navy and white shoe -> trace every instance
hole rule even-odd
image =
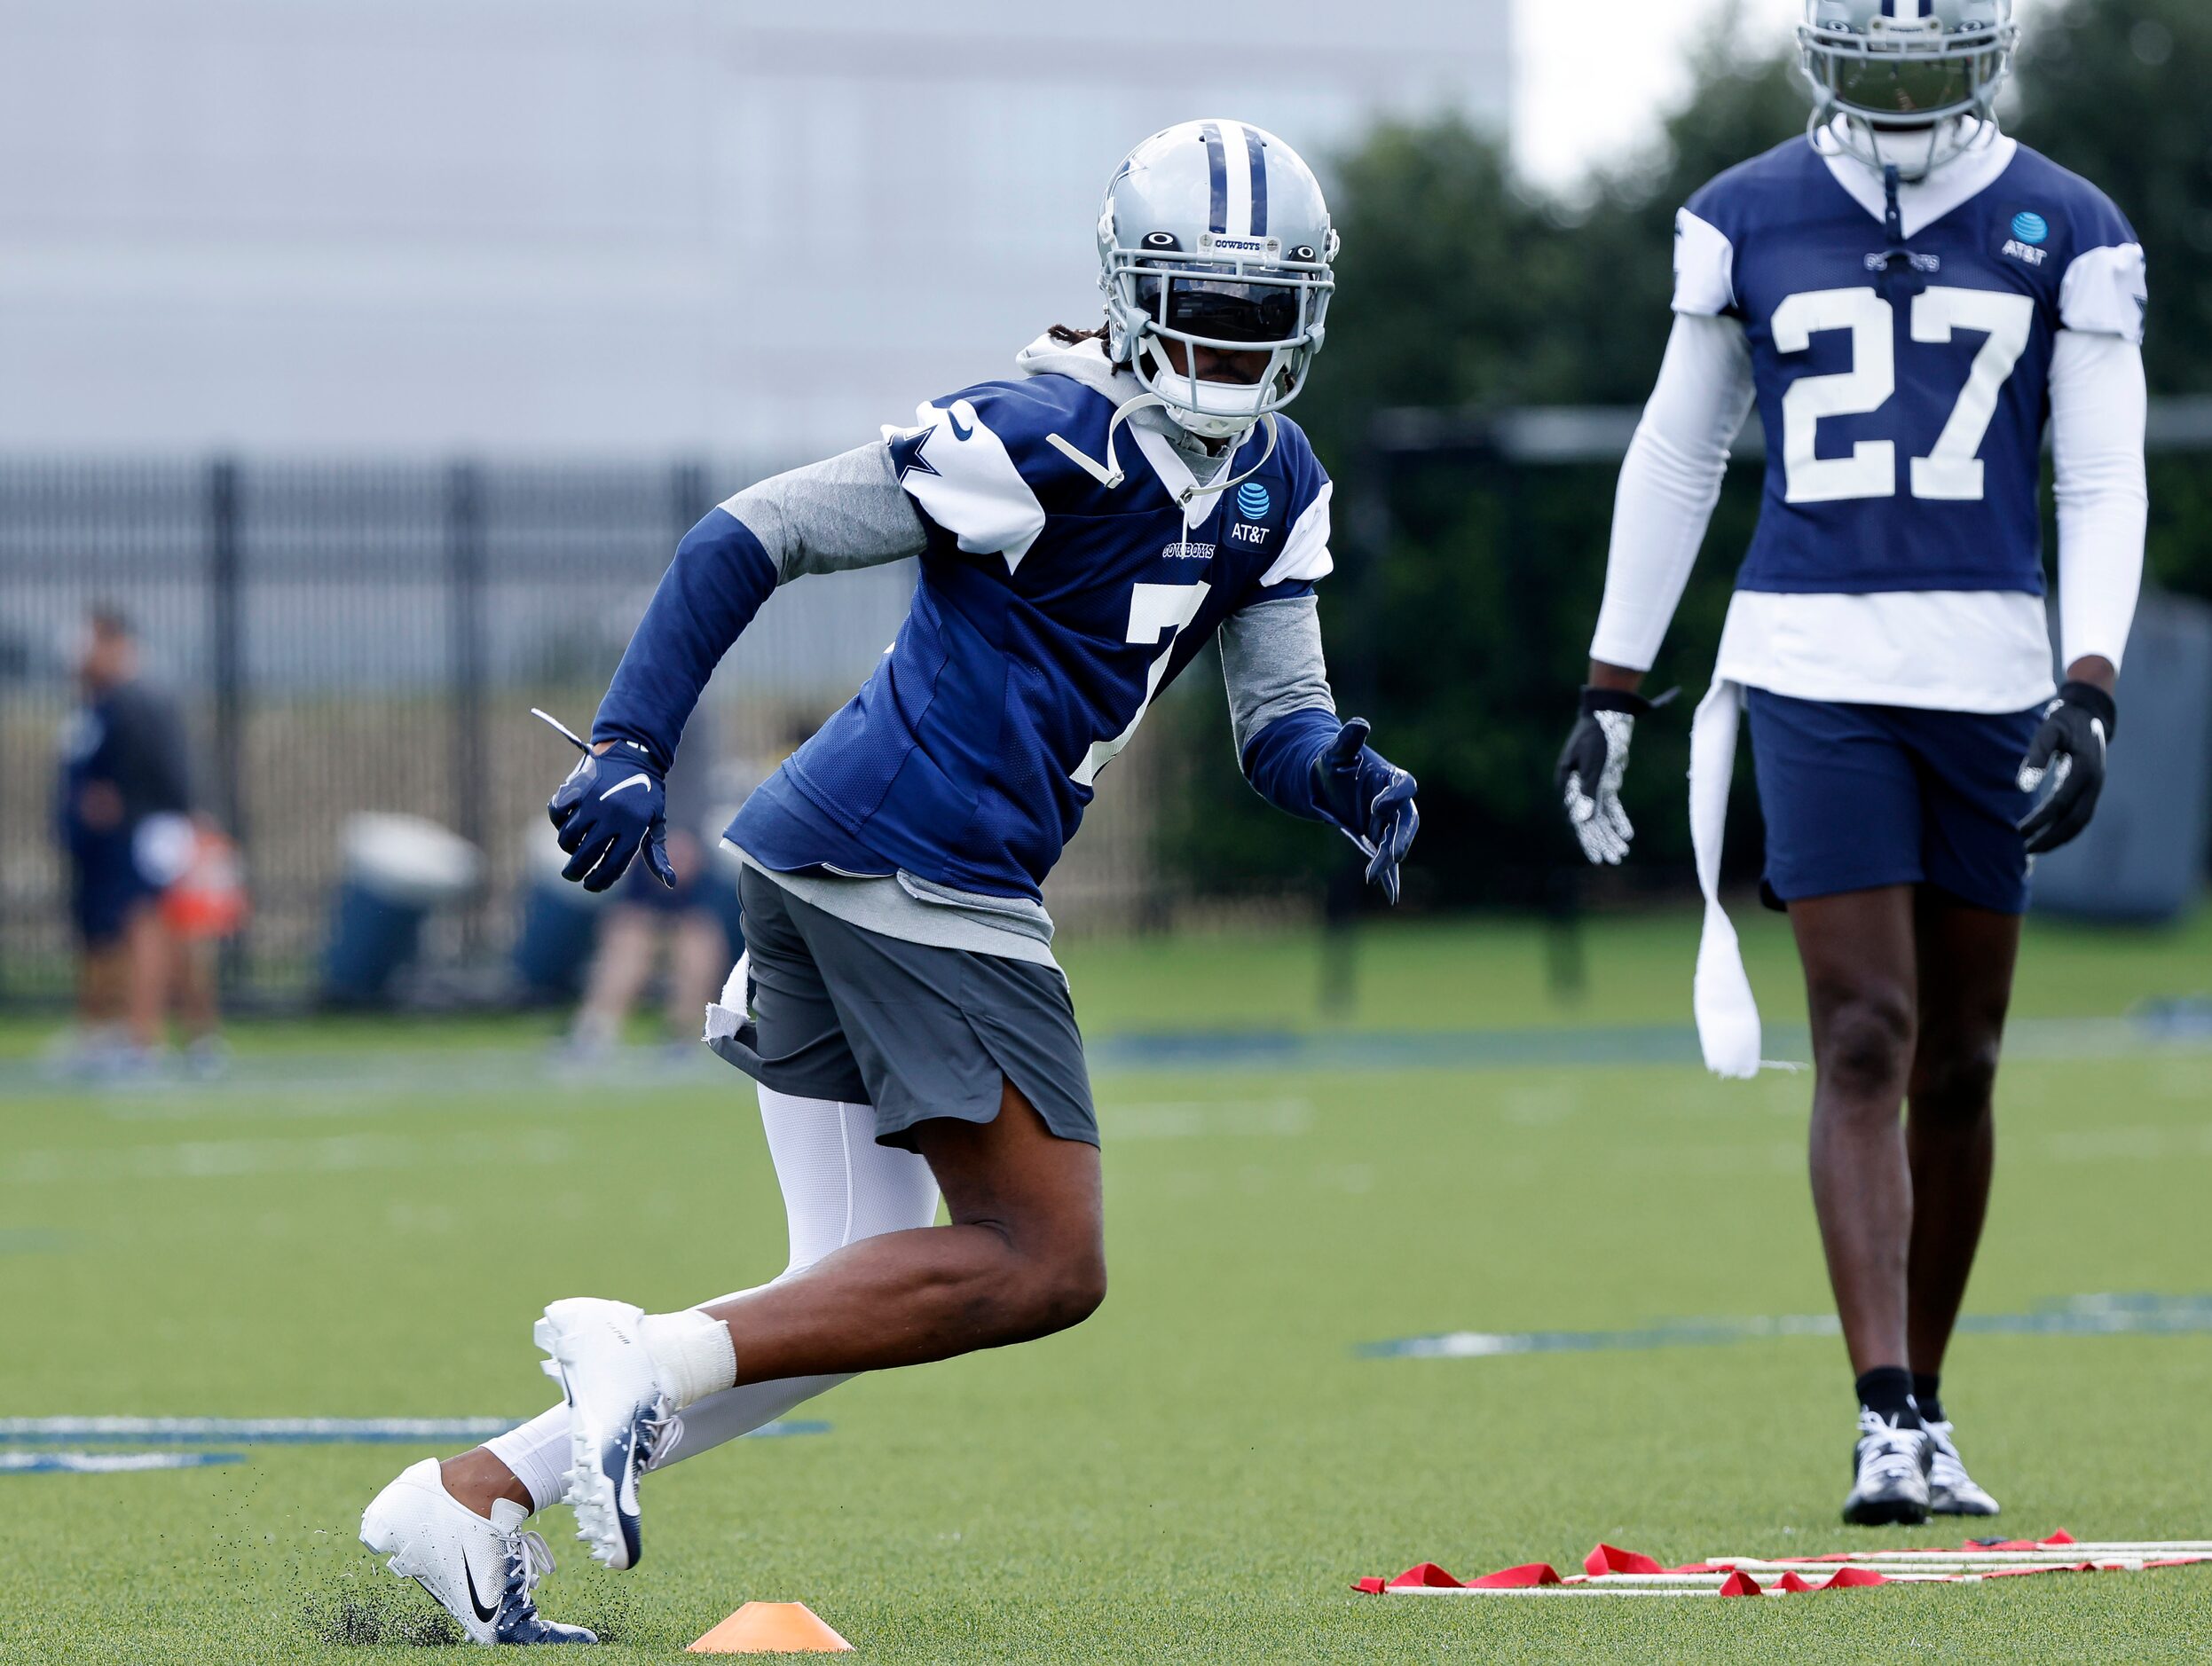
[[[1871,1410],[1862,1407],[1859,1422],[1860,1434],[1854,1450],[1854,1485],[1843,1508],[1843,1521],[1854,1526],[1917,1525],[1925,1522],[1930,1513],[1929,1473],[1933,1447],[1925,1429],[1899,1427]]]
[[[553,1570],[552,1558],[541,1536],[521,1528],[528,1513],[509,1500],[495,1501],[491,1520],[476,1515],[444,1489],[438,1461],[429,1458],[408,1467],[372,1501],[363,1515],[359,1538],[398,1576],[414,1580],[453,1617],[472,1642],[478,1644],[594,1644],[598,1638],[587,1629],[547,1622],[537,1612],[533,1594],[540,1576]]]
[[[628,1303],[579,1297],[552,1302],[533,1328],[536,1344],[549,1356],[542,1368],[561,1383],[569,1407],[571,1450],[567,1500],[575,1509],[579,1537],[599,1562],[617,1571],[634,1567],[642,1556],[638,1481],[677,1426],[673,1403],[663,1389],[642,1338],[642,1310]]]
[[[1930,1473],[1930,1513],[1949,1516],[1995,1517],[2000,1513],[2000,1505],[1967,1473],[1954,1439],[1952,1423],[1947,1421],[1925,1425],[1932,1450]]]

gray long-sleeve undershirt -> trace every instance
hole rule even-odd
[[[746,487],[720,506],[752,532],[776,568],[779,585],[803,576],[859,570],[918,555],[927,545],[924,524],[912,499],[901,486],[887,444],[878,442]],[[899,939],[1051,962],[1051,920],[1042,907],[1008,907],[1015,899],[964,896],[931,884],[925,902],[906,877],[856,880],[777,874],[752,862],[778,884],[849,923]],[[1253,735],[1281,717],[1306,708],[1334,711],[1314,598],[1309,594],[1253,602],[1224,620],[1218,636],[1234,741],[1240,759]]]

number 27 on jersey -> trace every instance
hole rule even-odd
[[[1806,352],[1817,333],[1848,331],[1854,339],[1854,365],[1848,372],[1799,378],[1783,396],[1783,451],[1791,503],[1812,503],[1896,497],[1898,491],[1896,446],[1892,440],[1861,440],[1847,456],[1823,460],[1817,455],[1817,426],[1823,418],[1872,414],[1896,394],[1894,310],[1890,303],[1870,287],[1803,293],[1788,297],[1774,312],[1771,328],[1778,353]],[[2001,393],[2029,343],[2035,321],[2035,301],[2012,292],[1933,287],[1913,298],[1910,337],[1915,343],[1948,344],[1958,330],[1987,336],[1933,453],[1911,460],[1910,489],[1915,499],[1980,502],[1985,496],[1984,468],[1978,455],[1997,411]]]

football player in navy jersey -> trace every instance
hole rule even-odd
[[[1746,713],[1767,835],[1766,894],[1788,909],[1807,980],[1816,1075],[1810,1139],[1813,1195],[1862,1411],[1846,1520],[1870,1524],[1998,1513],[1963,1466],[1938,1382],[1980,1237],[1992,1178],[1992,1092],[2033,856],[2075,837],[2094,811],[2116,724],[2114,688],[2140,585],[2145,521],[2145,254],[2122,215],[2098,189],[2000,132],[1992,112],[2017,40],[2011,0],[1807,0],[1799,43],[1815,103],[1809,133],[1714,179],[1679,215],[1673,338],[1620,481],[1606,589],[1578,720],[1558,771],[1569,815],[1592,861],[1620,861],[1633,833],[1618,797],[1641,694],[1717,499],[1730,444],[1755,402],[1767,438],[1765,500],[1693,736],[1691,817],[1708,908],[1695,1002],[1708,1064],[1731,1076],[1759,1068],[1759,1026],[1732,930],[1713,893],[1739,715]],[[2063,680],[2054,689],[2041,546],[2040,457],[2047,426],[2056,448]]]
[[[587,1297],[553,1302],[535,1330],[564,1403],[470,1454],[412,1466],[368,1506],[362,1537],[398,1573],[421,1580],[477,1641],[589,1641],[539,1616],[531,1599],[544,1547],[521,1523],[565,1494],[595,1558],[619,1569],[639,1560],[639,1476],[755,1428],[854,1374],[1031,1340],[1083,1320],[1106,1292],[1097,1128],[1081,1041],[1041,888],[1110,764],[1161,689],[1217,638],[1240,757],[1253,787],[1285,811],[1336,827],[1365,853],[1367,876],[1392,900],[1418,824],[1413,780],[1366,746],[1367,724],[1336,717],[1322,654],[1314,586],[1329,570],[1329,481],[1286,410],[1322,346],[1337,239],[1312,173],[1281,139],[1233,121],[1172,127],[1137,147],[1110,181],[1098,228],[1106,326],[1050,332],[1019,353],[1017,375],[929,402],[874,444],[743,490],[685,537],[601,705],[585,755],[549,805],[572,880],[603,892],[637,859],[665,880],[663,779],[707,677],[775,587],[797,578],[919,557],[911,613],[863,689],[749,799],[734,822],[747,953],[707,1022],[714,1050],[752,1077],[789,1216],[790,1264],[778,1279],[673,1314]]]

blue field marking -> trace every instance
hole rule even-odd
[[[1099,1069],[1185,1071],[1216,1069],[1502,1068],[1588,1065],[1696,1064],[1702,1057],[1695,1032],[1686,1026],[1662,1026],[1602,1029],[1538,1029],[1503,1031],[1337,1031],[1198,1030],[1127,1033],[1105,1039],[1089,1049]],[[1783,1045],[1794,1038],[1777,1026],[1771,1044]]]
[[[31,1451],[28,1452],[0,1452],[0,1473],[111,1473],[174,1470],[228,1465],[244,1461],[242,1454],[218,1452],[100,1453],[72,1451]]]
[[[1353,1352],[1366,1358],[1464,1358],[1710,1346],[1781,1337],[1836,1336],[1840,1326],[1833,1315],[1674,1319],[1630,1330],[1508,1333],[1450,1332],[1358,1345]],[[2063,1336],[2200,1334],[2212,1332],[2212,1294],[2175,1295],[2140,1293],[2083,1295],[2043,1303],[2025,1314],[1964,1314],[1956,1328],[1968,1333]]]
[[[540,1118],[595,1113],[609,1083],[646,1071],[657,1085],[721,1088],[728,1071],[703,1047],[693,1063],[671,1067],[664,1049],[620,1049],[599,1070],[552,1064],[544,1049],[487,1049],[396,1048],[374,1056],[286,1054],[241,1057],[220,1084],[168,1081],[122,1087],[56,1082],[32,1061],[0,1061],[0,1099],[77,1094],[118,1122],[325,1121],[418,1112],[423,1096],[487,1095],[486,1116]],[[1694,1029],[1687,1023],[1632,1026],[1545,1026],[1491,1030],[1186,1030],[1122,1033],[1089,1042],[1093,1066],[1130,1072],[1337,1068],[1507,1068],[1693,1065],[1702,1059]],[[2145,1002],[2129,1018],[2017,1020],[2007,1026],[2007,1058],[2074,1060],[2140,1057],[2147,1049],[2176,1055],[2212,1054],[2212,1002],[2200,996]],[[420,1162],[437,1150],[421,1145],[253,1151],[229,1141],[194,1156],[210,1164],[291,1163],[324,1168]],[[0,1170],[0,1183],[82,1179],[90,1159],[73,1152],[21,1152]],[[1767,1027],[1767,1050],[1782,1058],[1810,1057],[1805,1026],[1776,1023]],[[533,1162],[571,1161],[560,1129],[539,1128]],[[127,1177],[167,1178],[130,1167],[154,1161],[124,1152],[102,1158]]]
[[[1685,1024],[1606,1027],[1542,1027],[1505,1030],[1200,1030],[1124,1033],[1090,1044],[1087,1050],[1097,1070],[1130,1072],[1282,1071],[1408,1069],[1486,1070],[1701,1065],[1702,1052],[1695,1029]],[[2020,1020],[2007,1026],[2006,1056],[2013,1059],[2074,1060],[2141,1057],[2151,1051],[2195,1055],[2212,1049],[2212,1027],[2200,1004],[2150,1003],[2130,1018]],[[1810,1057],[1810,1035],[1803,1025],[1775,1024],[1766,1026],[1766,1050],[1782,1060]]]
[[[508,1418],[348,1419],[344,1418],[248,1418],[111,1417],[0,1418],[0,1444],[23,1444],[59,1441],[191,1445],[218,1442],[249,1445],[412,1444],[484,1441],[516,1427],[524,1419]],[[751,1432],[745,1438],[769,1439],[827,1434],[832,1426],[821,1420],[778,1420]]]

